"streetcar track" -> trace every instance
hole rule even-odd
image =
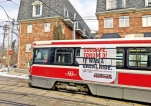
[[[8,101],[0,99],[0,103],[3,104],[8,104],[14,106],[30,106],[32,105],[20,103],[11,101]]]
[[[23,87],[30,88],[28,86],[15,84],[8,84],[0,83],[0,85],[6,85],[18,87]],[[0,88],[1,88],[1,87],[0,86]]]
[[[44,93],[43,95],[31,94],[25,93],[15,92],[9,91],[8,93],[8,90],[2,90],[4,91],[0,91],[0,93],[7,94],[11,94],[25,96],[29,96],[30,97],[31,96],[39,98],[47,98],[57,100],[59,100],[59,102],[62,101],[70,101],[76,103],[80,103],[78,102],[82,103],[87,104],[97,105],[101,105],[99,104],[90,102],[86,101],[86,102],[82,100],[78,101],[77,100],[73,100],[67,99],[73,96],[71,95],[72,96],[68,96],[64,98],[60,98],[47,96],[44,96]],[[107,105],[103,105],[101,106],[105,106]]]
[[[41,88],[39,89],[39,87],[33,87],[33,89],[34,91],[34,88],[38,88],[39,90],[35,89],[37,90],[36,91],[27,93],[24,93],[11,91],[12,89],[11,87],[11,90],[2,90],[1,88],[7,88],[8,86],[21,87],[28,88],[32,88],[28,86],[27,82],[28,81],[24,79],[12,78],[7,78],[9,79],[5,78],[8,80],[3,80],[1,79],[0,85],[7,85],[4,87],[0,87],[0,90],[1,90],[0,93],[8,94],[19,95],[23,96],[27,96],[31,97],[29,96],[37,97],[39,99],[43,98],[47,98],[57,100],[59,100],[55,105],[62,101],[66,101],[71,102],[78,103],[79,106],[80,103],[89,104],[95,105],[99,105],[101,104],[90,102],[84,100],[88,99],[86,98],[83,100],[77,101],[79,100],[75,100],[67,99],[73,96],[71,95],[72,96],[68,96],[64,98],[59,98],[55,97],[45,96],[44,95],[48,93],[47,92],[42,94],[43,95],[34,94],[35,93],[42,90],[48,90],[50,89],[43,89]],[[77,93],[69,92],[64,92],[67,93],[75,94]],[[111,100],[115,100],[117,99],[111,98],[110,98]],[[106,106],[108,105],[108,101],[106,105],[102,105],[102,106]],[[109,99],[109,98],[105,98],[103,97],[101,98],[108,99],[109,102]],[[4,82],[8,83],[7,84],[3,83]],[[55,90],[50,90],[52,91],[57,91]],[[14,83],[15,84],[10,84],[10,83]],[[124,102],[128,102],[130,101],[126,101]],[[1,77],[4,78],[6,77]],[[125,100],[120,100],[123,101]],[[136,103],[138,102],[133,102]],[[92,95],[91,97],[93,97]],[[131,103],[133,103],[132,101]],[[20,106],[19,104],[18,106]],[[27,106],[26,104],[25,106]],[[29,104],[28,106],[30,106]],[[14,81],[11,81],[12,80]]]

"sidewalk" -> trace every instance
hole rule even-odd
[[[9,71],[8,73],[7,68],[2,68],[4,69],[0,69],[0,76],[5,76],[10,77],[21,78],[28,79],[28,73],[29,75],[28,69],[16,69],[18,68],[14,69],[14,68],[9,70]]]

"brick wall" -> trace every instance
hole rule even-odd
[[[55,24],[55,19],[50,19],[48,20],[39,20],[31,21],[21,22],[20,25],[20,34],[19,53],[18,57],[19,55],[18,64],[18,68],[26,68],[26,62],[29,62],[32,58],[32,52],[26,52],[26,45],[27,43],[31,43],[35,41],[53,40],[53,28]],[[62,23],[65,27],[65,33],[67,37],[67,39],[72,39],[72,29],[64,24],[64,23]],[[50,22],[51,24],[50,29],[51,27],[50,32],[44,32],[44,23],[46,22]],[[33,25],[32,27],[33,29],[31,34],[27,33],[27,25],[29,24]],[[76,39],[81,39],[80,35],[76,34]]]
[[[123,37],[128,34],[138,34],[146,32],[151,32],[151,27],[142,27],[142,16],[147,15],[151,15],[151,11],[141,12],[139,11],[137,12],[133,11],[135,12],[120,13],[122,14],[118,13],[119,14],[115,13],[103,15],[99,15],[99,29],[98,34],[100,39],[101,38],[103,34],[112,33],[119,33],[120,36]],[[129,27],[119,27],[119,17],[121,16],[129,16],[130,18]],[[112,28],[104,28],[104,18],[110,18],[108,17],[113,17],[114,27]]]

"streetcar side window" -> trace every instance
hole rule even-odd
[[[149,60],[148,60],[150,56],[150,52],[149,54],[150,49],[144,48],[130,48],[128,51],[128,66],[131,67],[136,67],[145,68],[149,67],[148,64]]]
[[[116,66],[119,67],[123,67],[124,65],[124,49],[122,48],[117,48],[116,59]]]
[[[49,57],[50,61],[50,64],[54,63],[55,52],[56,48],[51,48],[50,53],[50,59]]]
[[[78,66],[79,65],[77,61],[76,62],[76,57],[79,56],[80,56],[80,48],[79,48],[75,50],[75,65]]]
[[[73,56],[74,50],[70,48],[59,48],[61,49],[56,49],[55,54],[55,64],[65,64],[69,65],[73,63]]]
[[[39,64],[39,63],[43,64],[47,63],[48,59],[49,49],[35,49],[34,54],[34,64]]]
[[[76,53],[75,54],[76,56],[80,56],[80,49],[78,49],[80,48],[76,49]]]

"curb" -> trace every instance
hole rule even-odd
[[[15,69],[14,72],[20,73],[29,74],[28,69]]]

